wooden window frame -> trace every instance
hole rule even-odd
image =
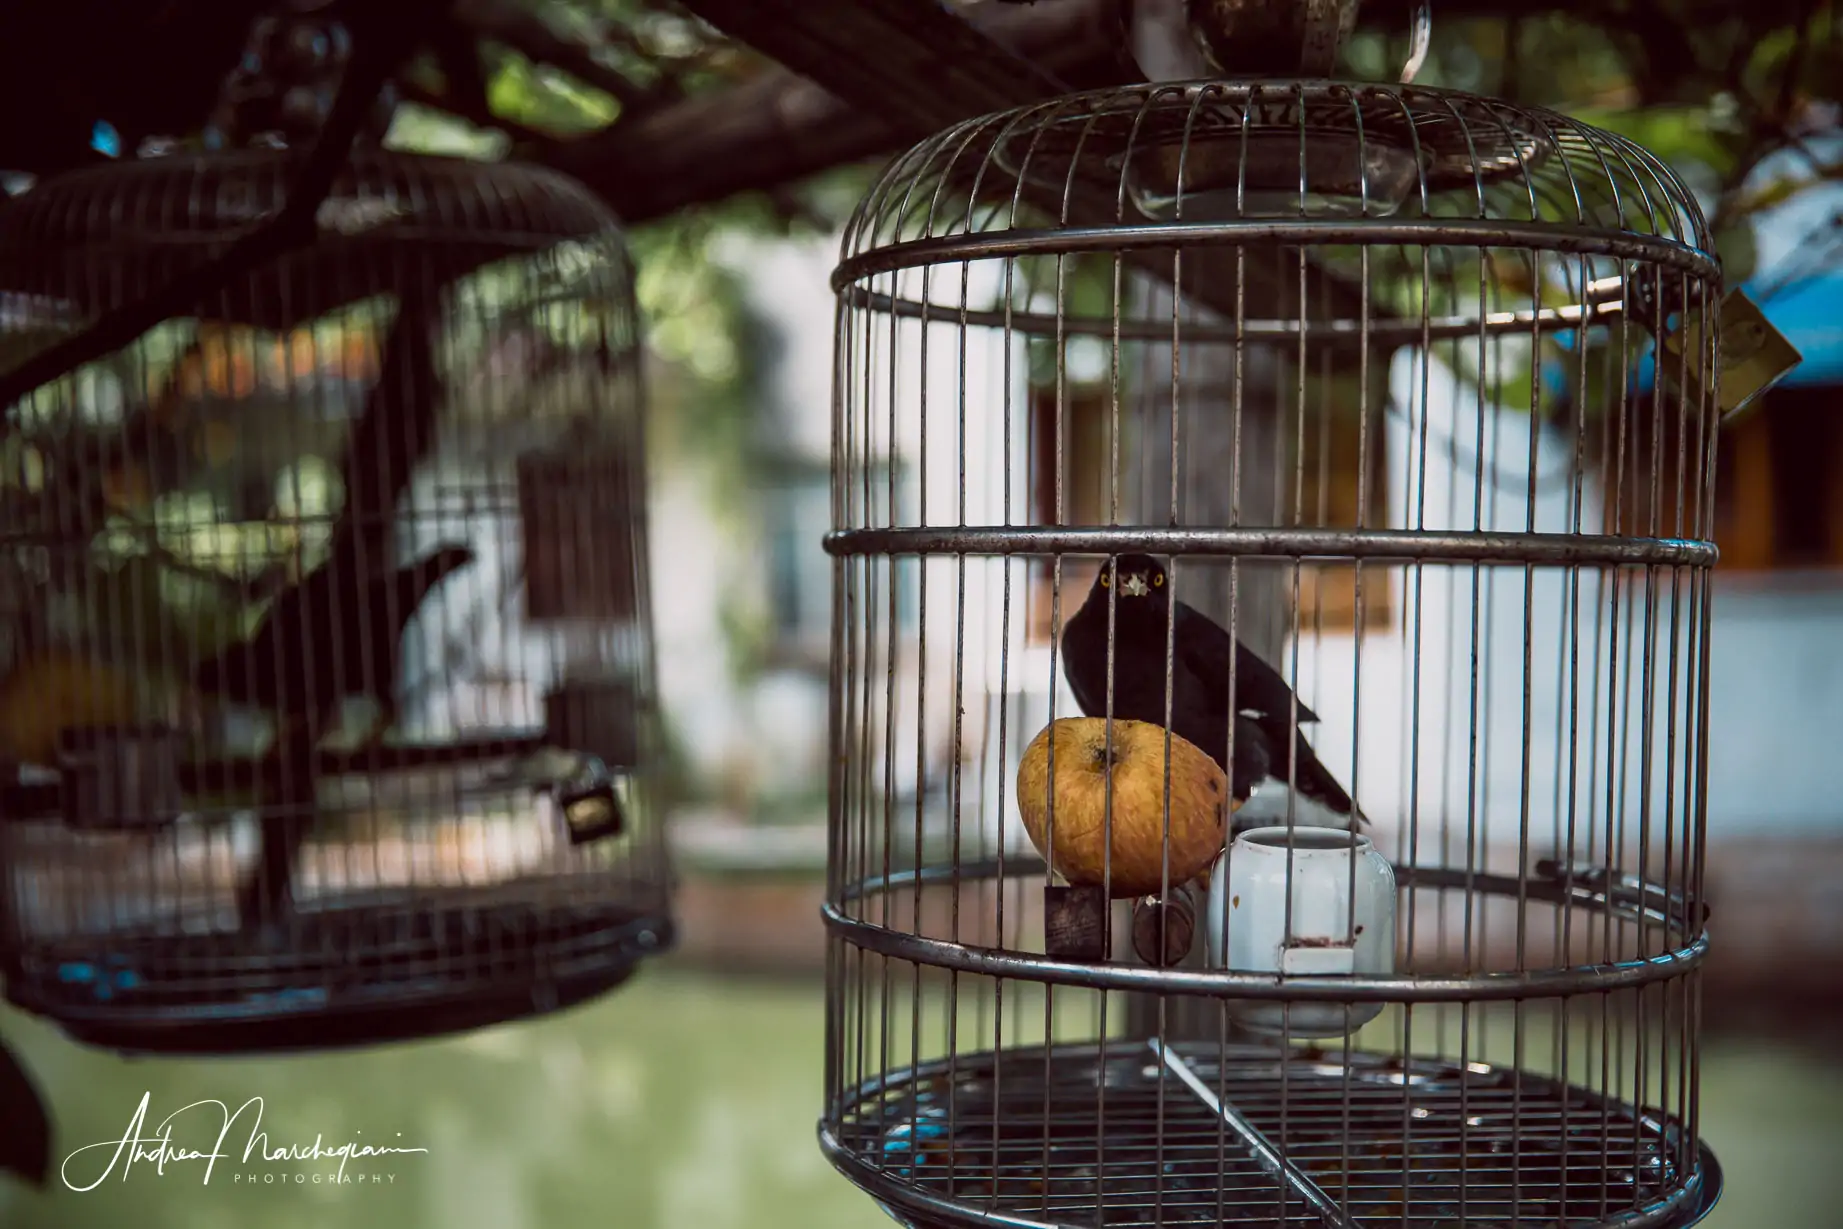
[[[1056,427],[1065,420],[1070,426],[1063,457],[1068,474],[1105,473],[1110,394],[1106,385],[1070,385],[1062,390],[1065,417],[1059,418],[1057,389],[1048,385],[1032,385],[1029,391],[1030,513],[1033,524],[1097,525],[1108,521],[1103,484],[1097,481],[1074,481],[1064,484],[1064,516],[1056,517],[1054,486],[1057,455]],[[1301,631],[1344,636],[1356,633],[1356,563],[1305,563],[1300,566],[1299,626]],[[1325,469],[1333,484],[1325,500],[1324,524],[1354,529],[1358,524],[1358,451],[1363,438],[1360,422],[1353,413],[1331,417],[1332,458]],[[1392,568],[1373,564],[1364,568],[1363,633],[1385,632],[1394,626],[1395,602]],[[1053,634],[1053,567],[1045,560],[1032,567],[1026,640],[1034,644],[1047,643]],[[1385,433],[1374,425],[1369,433],[1368,521],[1373,525],[1390,505]],[[1084,598],[1097,569],[1093,560],[1064,563],[1060,616],[1065,622]],[[1307,429],[1300,507],[1308,524],[1319,520],[1317,431]],[[1282,508],[1288,516],[1295,505],[1289,492]],[[1290,594],[1291,576],[1283,583]]]

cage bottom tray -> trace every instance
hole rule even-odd
[[[23,1009],[52,1019],[78,1041],[124,1050],[154,1053],[211,1053],[334,1048],[431,1037],[558,1010],[611,990],[631,976],[641,958],[671,946],[674,923],[665,912],[616,901],[543,904],[458,890],[420,893],[415,903],[348,904],[305,913],[260,930],[189,934],[136,930],[26,942],[6,960],[6,998]]]
[[[1266,1170],[1207,1100],[1173,1073],[1182,1064],[1214,1098],[1226,1100],[1355,1227],[1421,1229],[1585,1229],[1589,1226],[1689,1226],[1703,1219],[1719,1195],[1720,1172],[1711,1153],[1686,1142],[1679,1123],[1540,1077],[1508,1069],[1362,1054],[1326,1056],[1265,1046],[1172,1043],[1167,1061],[1145,1040],[964,1055],[865,1082],[820,1136],[830,1160],[900,1222],[921,1227],[1226,1225],[1256,1227],[1333,1224]],[[1698,1158],[1689,1170],[1677,1164],[1685,1152]]]

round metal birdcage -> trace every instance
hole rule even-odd
[[[314,241],[237,277],[195,308],[6,406],[0,510],[0,937],[7,997],[86,1041],[138,1051],[207,1051],[338,1046],[441,1033],[558,1008],[613,988],[672,938],[668,870],[656,788],[657,727],[647,572],[642,381],[633,271],[621,230],[585,188],[550,172],[367,150],[354,153],[319,211]],[[109,164],[41,184],[0,211],[0,367],[10,368],[215,255],[282,204],[304,155],[260,149]]]
[[[1278,80],[1147,85],[1083,94],[963,123],[897,157],[859,206],[842,243],[834,425],[834,637],[825,1152],[899,1220],[918,1225],[1678,1226],[1699,1220],[1719,1194],[1719,1169],[1698,1141],[1698,971],[1706,950],[1702,858],[1719,270],[1698,205],[1665,165],[1629,141],[1555,114],[1440,89]]]

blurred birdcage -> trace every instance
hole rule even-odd
[[[917,1225],[1679,1225],[1701,1218],[1719,1191],[1719,1169],[1698,1141],[1698,970],[1706,950],[1702,876],[1715,350],[1720,275],[1697,204],[1666,166],[1629,141],[1553,113],[1432,88],[1274,81],[1177,83],[1089,93],[959,124],[897,158],[861,204],[843,239],[834,427],[835,613],[826,1093],[820,1135],[831,1161],[900,1219]]]
[[[671,938],[667,862],[653,774],[658,745],[647,578],[642,376],[632,268],[621,231],[587,190],[550,172],[369,150],[355,152],[320,211],[315,242],[238,278],[197,308],[6,407],[0,515],[0,942],[8,998],[86,1040],[145,1051],[327,1046],[437,1033],[564,1006],[615,986]],[[39,185],[0,214],[3,368],[189,270],[278,207],[304,160],[298,152],[256,149],[108,164]]]

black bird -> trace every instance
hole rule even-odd
[[[252,640],[229,646],[194,669],[193,682],[200,693],[271,710],[283,719],[317,721],[345,696],[363,694],[376,698],[385,711],[379,732],[395,722],[400,641],[408,621],[433,587],[475,558],[466,546],[444,546],[416,562],[383,575],[363,576],[350,552],[340,551],[300,583],[277,596]]]
[[[1290,767],[1298,793],[1345,817],[1353,814],[1353,800],[1318,759],[1296,724],[1318,721],[1309,708],[1295,700],[1283,677],[1213,621],[1182,601],[1171,602],[1165,568],[1149,556],[1129,553],[1104,564],[1084,604],[1066,624],[1061,639],[1064,673],[1083,711],[1090,716],[1106,716],[1110,571],[1118,573],[1114,605],[1113,716],[1165,726],[1167,620],[1173,610],[1170,729],[1210,754],[1226,770],[1230,713],[1235,714],[1235,762],[1230,781],[1233,796],[1244,801],[1263,780],[1287,781]],[[1232,704],[1228,692],[1231,648],[1234,652],[1237,698]],[[1292,740],[1295,762],[1289,765],[1286,747]]]

